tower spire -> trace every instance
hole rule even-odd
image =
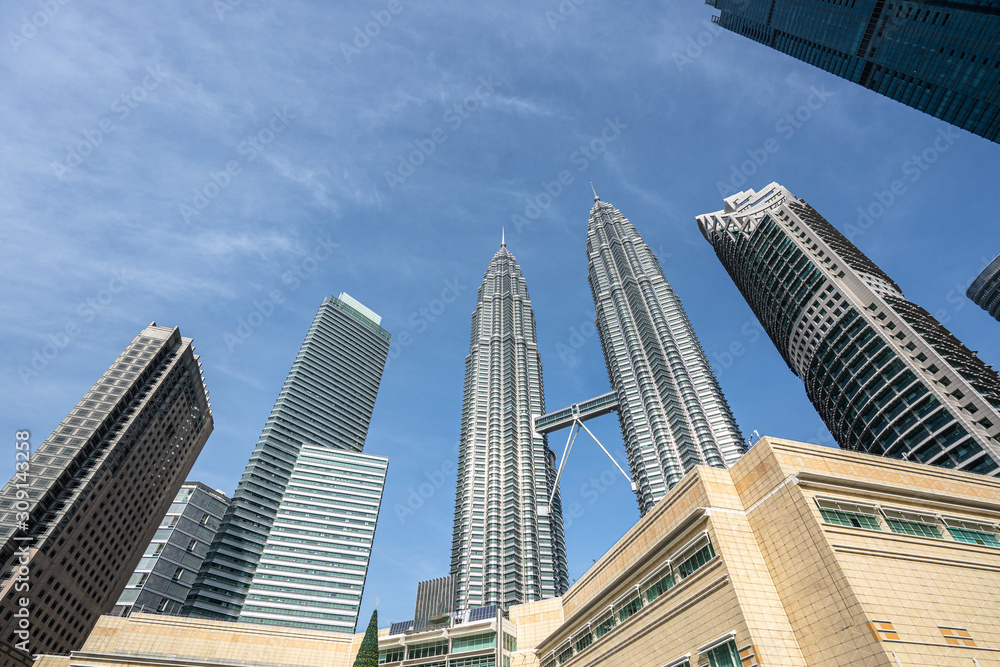
[[[595,189],[593,184],[591,181],[592,190],[594,194],[594,201],[596,202],[601,201],[599,197],[596,193],[596,189]]]
[[[505,231],[503,225],[502,227],[502,236],[501,247],[505,247],[506,246],[505,241]]]

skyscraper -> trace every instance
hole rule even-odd
[[[388,464],[388,458],[303,444],[294,465],[240,613],[240,621],[351,633],[355,632]]]
[[[745,451],[742,436],[678,296],[666,280],[657,259],[631,223],[613,206],[596,198],[590,214],[587,237],[588,277],[595,305],[597,326],[611,385],[619,400],[619,419],[641,514],[645,513],[695,465],[730,467]]]
[[[455,579],[456,604],[459,610],[496,604],[502,607],[561,595],[569,586],[560,500],[557,491],[549,511],[538,511],[547,504],[555,484],[555,455],[549,448],[545,437],[534,432],[531,416],[545,414],[541,363],[536,340],[535,320],[526,284],[516,260],[503,243],[490,262],[478,292],[476,311],[472,315],[470,351],[466,359],[451,569]]]
[[[1000,254],[993,261],[989,263],[971,284],[967,292],[968,297],[998,320],[1000,320]]]
[[[361,455],[392,336],[380,326],[381,317],[345,293],[325,300],[317,313],[282,388],[184,607],[184,614],[319,629],[354,631],[385,473],[384,459]],[[308,594],[300,609],[289,601]],[[349,578],[353,585],[339,585]]]
[[[229,501],[225,495],[197,482],[185,482],[166,513],[111,613],[117,616],[127,616],[134,611],[173,614],[179,613],[218,528]]]
[[[878,0],[842,0],[833,4],[819,0],[705,0],[721,12],[713,21],[732,31],[993,141],[1000,141],[1000,100],[995,93],[1000,87],[1000,17],[993,2],[920,3]]]
[[[807,394],[841,448],[997,476],[1000,470],[1000,378],[925,310],[907,300],[893,281],[806,202],[797,198],[775,182],[759,192],[750,190],[725,198],[725,209],[697,217],[701,230],[792,371],[804,381]]]
[[[5,574],[0,589],[0,661],[5,665],[30,665],[35,653],[67,653],[81,646],[100,615],[110,612],[214,427],[198,359],[190,338],[182,338],[178,330],[152,324],[139,334],[54,431],[33,453],[0,494],[0,560]]]

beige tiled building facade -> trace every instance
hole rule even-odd
[[[499,629],[494,618],[475,633],[494,636],[472,652],[459,638],[474,630],[461,624],[436,631],[448,651],[418,658],[427,630],[405,634],[379,633],[384,663],[391,666],[613,667],[844,666],[903,667],[954,665],[973,667],[1000,666],[1000,483],[993,478],[765,437],[730,470],[696,467],[562,597],[513,607]],[[321,634],[244,628],[239,624],[215,624],[211,642],[196,640],[205,623],[140,615],[131,620],[103,618],[82,651],[69,658],[45,658],[38,667],[131,667],[135,665],[349,665],[360,640]],[[176,637],[191,636],[176,652],[163,637],[162,624]],[[155,661],[152,656],[172,653],[201,657]],[[325,654],[324,662],[315,662],[312,650]],[[122,623],[137,623],[126,634]]]

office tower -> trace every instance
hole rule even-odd
[[[111,613],[118,616],[127,616],[134,611],[171,614],[179,613],[198,573],[222,519],[229,500],[224,494],[198,482],[185,482],[170,506]]]
[[[343,292],[338,298],[327,298],[319,309],[285,381],[182,612],[188,615],[310,628],[353,631],[374,530],[370,490],[380,497],[385,466],[367,457],[357,457],[353,464],[346,455],[362,451],[390,342],[390,334],[379,325],[382,318]],[[339,476],[338,480],[304,493],[308,480],[327,475]],[[297,530],[290,527],[295,521],[308,536],[295,537],[295,553],[285,544]],[[303,589],[313,590],[312,597],[301,601],[301,609],[288,607]],[[346,509],[353,494],[359,496],[355,515]],[[330,510],[321,520],[316,514],[321,505]],[[354,582],[349,587],[337,584],[347,578]],[[358,476],[346,473],[357,465]],[[279,580],[274,570],[285,572]]]
[[[749,190],[726,198],[723,211],[697,216],[701,230],[792,371],[804,381],[807,394],[841,448],[996,476],[1000,459],[1000,378],[925,310],[907,300],[896,283],[809,205],[775,182],[759,192]]]
[[[537,345],[534,314],[520,267],[504,242],[490,262],[478,292],[476,309],[472,315],[470,351],[466,358],[451,569],[455,579],[456,608],[465,609],[490,605],[508,606],[560,595],[569,586],[561,509],[557,491],[549,508],[543,512],[555,486],[555,457],[544,436],[534,433],[532,416],[545,414],[541,363]]]
[[[239,621],[351,633],[355,631],[388,465],[388,458],[303,444],[295,462],[240,613]]]
[[[968,297],[998,320],[1000,320],[1000,254],[993,261],[989,263],[969,287],[967,293]]]
[[[742,436],[678,296],[666,280],[656,257],[627,218],[596,195],[587,231],[588,277],[595,305],[597,326],[610,381],[619,402],[619,419],[641,514],[645,513],[696,464],[728,468],[745,452]]]
[[[0,589],[0,661],[5,665],[31,665],[33,653],[66,653],[80,647],[100,615],[110,612],[211,432],[213,423],[207,394],[191,338],[182,338],[178,330],[152,324],[140,333],[66,417],[4,488],[0,501],[0,559],[5,574]]]
[[[994,3],[920,3],[878,0],[846,0],[835,5],[819,0],[705,0],[722,13],[712,20],[723,27],[995,142],[1000,140],[1000,98],[995,94],[1000,84],[1000,17]]]

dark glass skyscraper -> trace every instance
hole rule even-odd
[[[979,275],[972,283],[968,289],[967,296],[998,320],[1000,320],[1000,255],[998,255]]]
[[[380,317],[345,293],[338,298],[327,298],[317,313],[277,399],[184,607],[184,614],[268,624],[354,632],[386,470],[386,459],[361,454],[390,344],[390,334],[380,326]]]
[[[1000,378],[925,310],[907,300],[894,282],[807,203],[774,182],[759,192],[748,190],[725,199],[725,209],[697,217],[702,231],[792,371],[804,381],[807,394],[841,448],[996,476],[1000,471]]]
[[[0,601],[0,665],[32,665],[32,653],[65,654],[80,648],[101,614],[111,612],[214,426],[198,358],[193,352],[192,339],[182,337],[177,329],[152,324],[139,334],[45,441],[30,453],[30,460],[18,455],[19,471],[0,494],[0,560],[3,572]]]
[[[590,213],[587,238],[588,276],[595,305],[597,325],[610,382],[618,398],[620,424],[641,514],[645,513],[696,465],[730,467],[745,451],[744,442],[731,411],[680,300],[667,281],[657,259],[631,223],[614,207],[595,196],[595,203]]]
[[[568,573],[559,492],[546,512],[538,511],[549,502],[555,482],[555,454],[548,447],[546,437],[533,431],[533,416],[545,414],[541,363],[536,340],[535,320],[525,281],[513,255],[503,243],[485,272],[472,318],[470,351],[466,359],[451,567],[457,608],[465,609],[490,605],[508,606],[559,596],[568,588]]]
[[[721,14],[713,19],[718,25],[993,141],[1000,141],[1000,9],[995,1],[918,2],[894,0],[706,0],[708,4],[720,10]]]

